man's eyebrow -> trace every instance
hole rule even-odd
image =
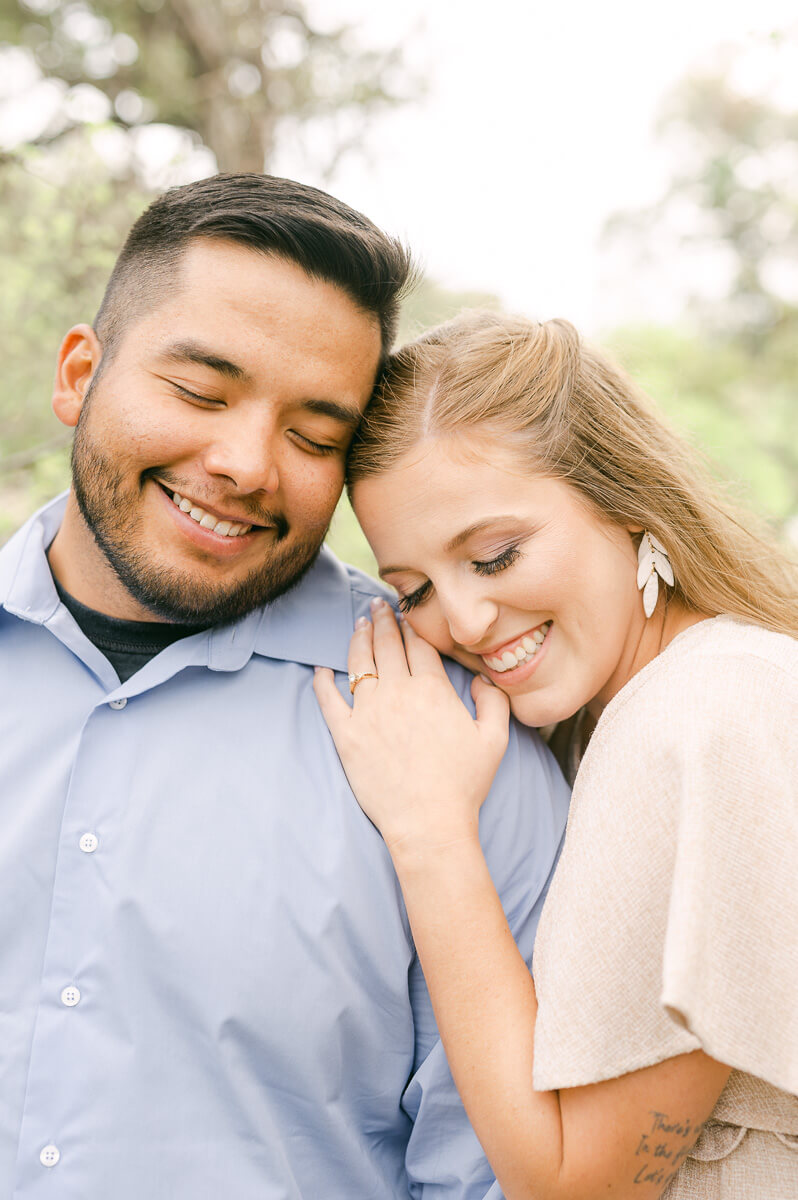
[[[243,367],[210,351],[194,341],[183,341],[167,346],[160,355],[165,361],[177,364],[190,363],[206,367],[236,381],[249,381],[252,377]],[[311,413],[330,417],[353,430],[359,425],[362,415],[359,408],[331,400],[310,398],[302,401],[299,407]]]
[[[250,379],[249,373],[242,367],[221,356],[216,354],[195,341],[184,341],[174,343],[166,347],[161,353],[161,357],[165,360],[176,364],[189,363],[206,367],[232,380],[241,381]]]
[[[309,398],[301,402],[299,407],[311,413],[329,417],[341,423],[354,430],[360,423],[363,414],[357,407],[351,406],[332,400]]]

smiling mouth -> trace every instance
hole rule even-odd
[[[188,516],[203,528],[222,536],[232,538],[244,536],[254,529],[261,529],[265,527],[215,515],[202,507],[195,501],[159,483],[159,485],[179,510]]]
[[[494,672],[502,674],[513,670],[536,656],[554,622],[548,621],[524,636],[513,646],[508,647],[499,655],[480,655],[484,663]]]

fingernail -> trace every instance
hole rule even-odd
[[[480,672],[479,678],[483,680],[487,684],[494,687],[492,680],[484,674]]]
[[[383,598],[378,596],[371,598],[370,605],[373,611],[381,608],[384,606],[385,602]]]
[[[319,672],[322,668],[319,666],[314,666],[314,674]]]
[[[355,629],[363,629],[367,627],[370,623],[367,617],[361,616],[356,619],[355,625]]]

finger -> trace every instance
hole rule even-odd
[[[374,675],[376,678],[366,678],[356,685],[356,692],[365,695],[375,688],[377,683],[377,668],[375,664],[373,649],[373,626],[366,616],[358,618],[350,644],[348,658],[348,670],[350,675]]]
[[[343,724],[351,719],[351,709],[335,684],[333,671],[326,668],[316,668],[313,683],[313,688],[323,716],[335,741],[337,732],[343,728]]]
[[[371,606],[372,619],[374,628],[374,659],[381,678],[388,679],[406,677],[409,672],[404,645],[392,607],[380,597],[375,597]]]
[[[416,632],[406,618],[400,618],[399,624],[404,642],[405,650],[411,674],[416,675],[429,673],[446,676],[446,672],[440,655],[436,649]]]
[[[471,689],[476,708],[476,723],[491,744],[503,753],[508,743],[510,706],[508,697],[502,690],[480,676],[475,676],[472,682]]]

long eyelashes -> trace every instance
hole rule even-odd
[[[406,613],[410,611],[425,600],[431,591],[431,581],[427,581],[413,592],[398,599],[398,607],[402,613]]]
[[[488,576],[506,569],[515,563],[521,555],[520,549],[516,546],[510,546],[493,559],[486,561],[472,561],[472,566],[479,575]],[[399,598],[398,605],[401,612],[407,613],[428,599],[432,589],[432,583],[428,580],[413,592]]]
[[[493,559],[486,561],[473,561],[472,565],[479,574],[484,576],[493,574],[503,570],[512,565],[520,556],[520,549],[516,546],[510,546],[499,555]]]

